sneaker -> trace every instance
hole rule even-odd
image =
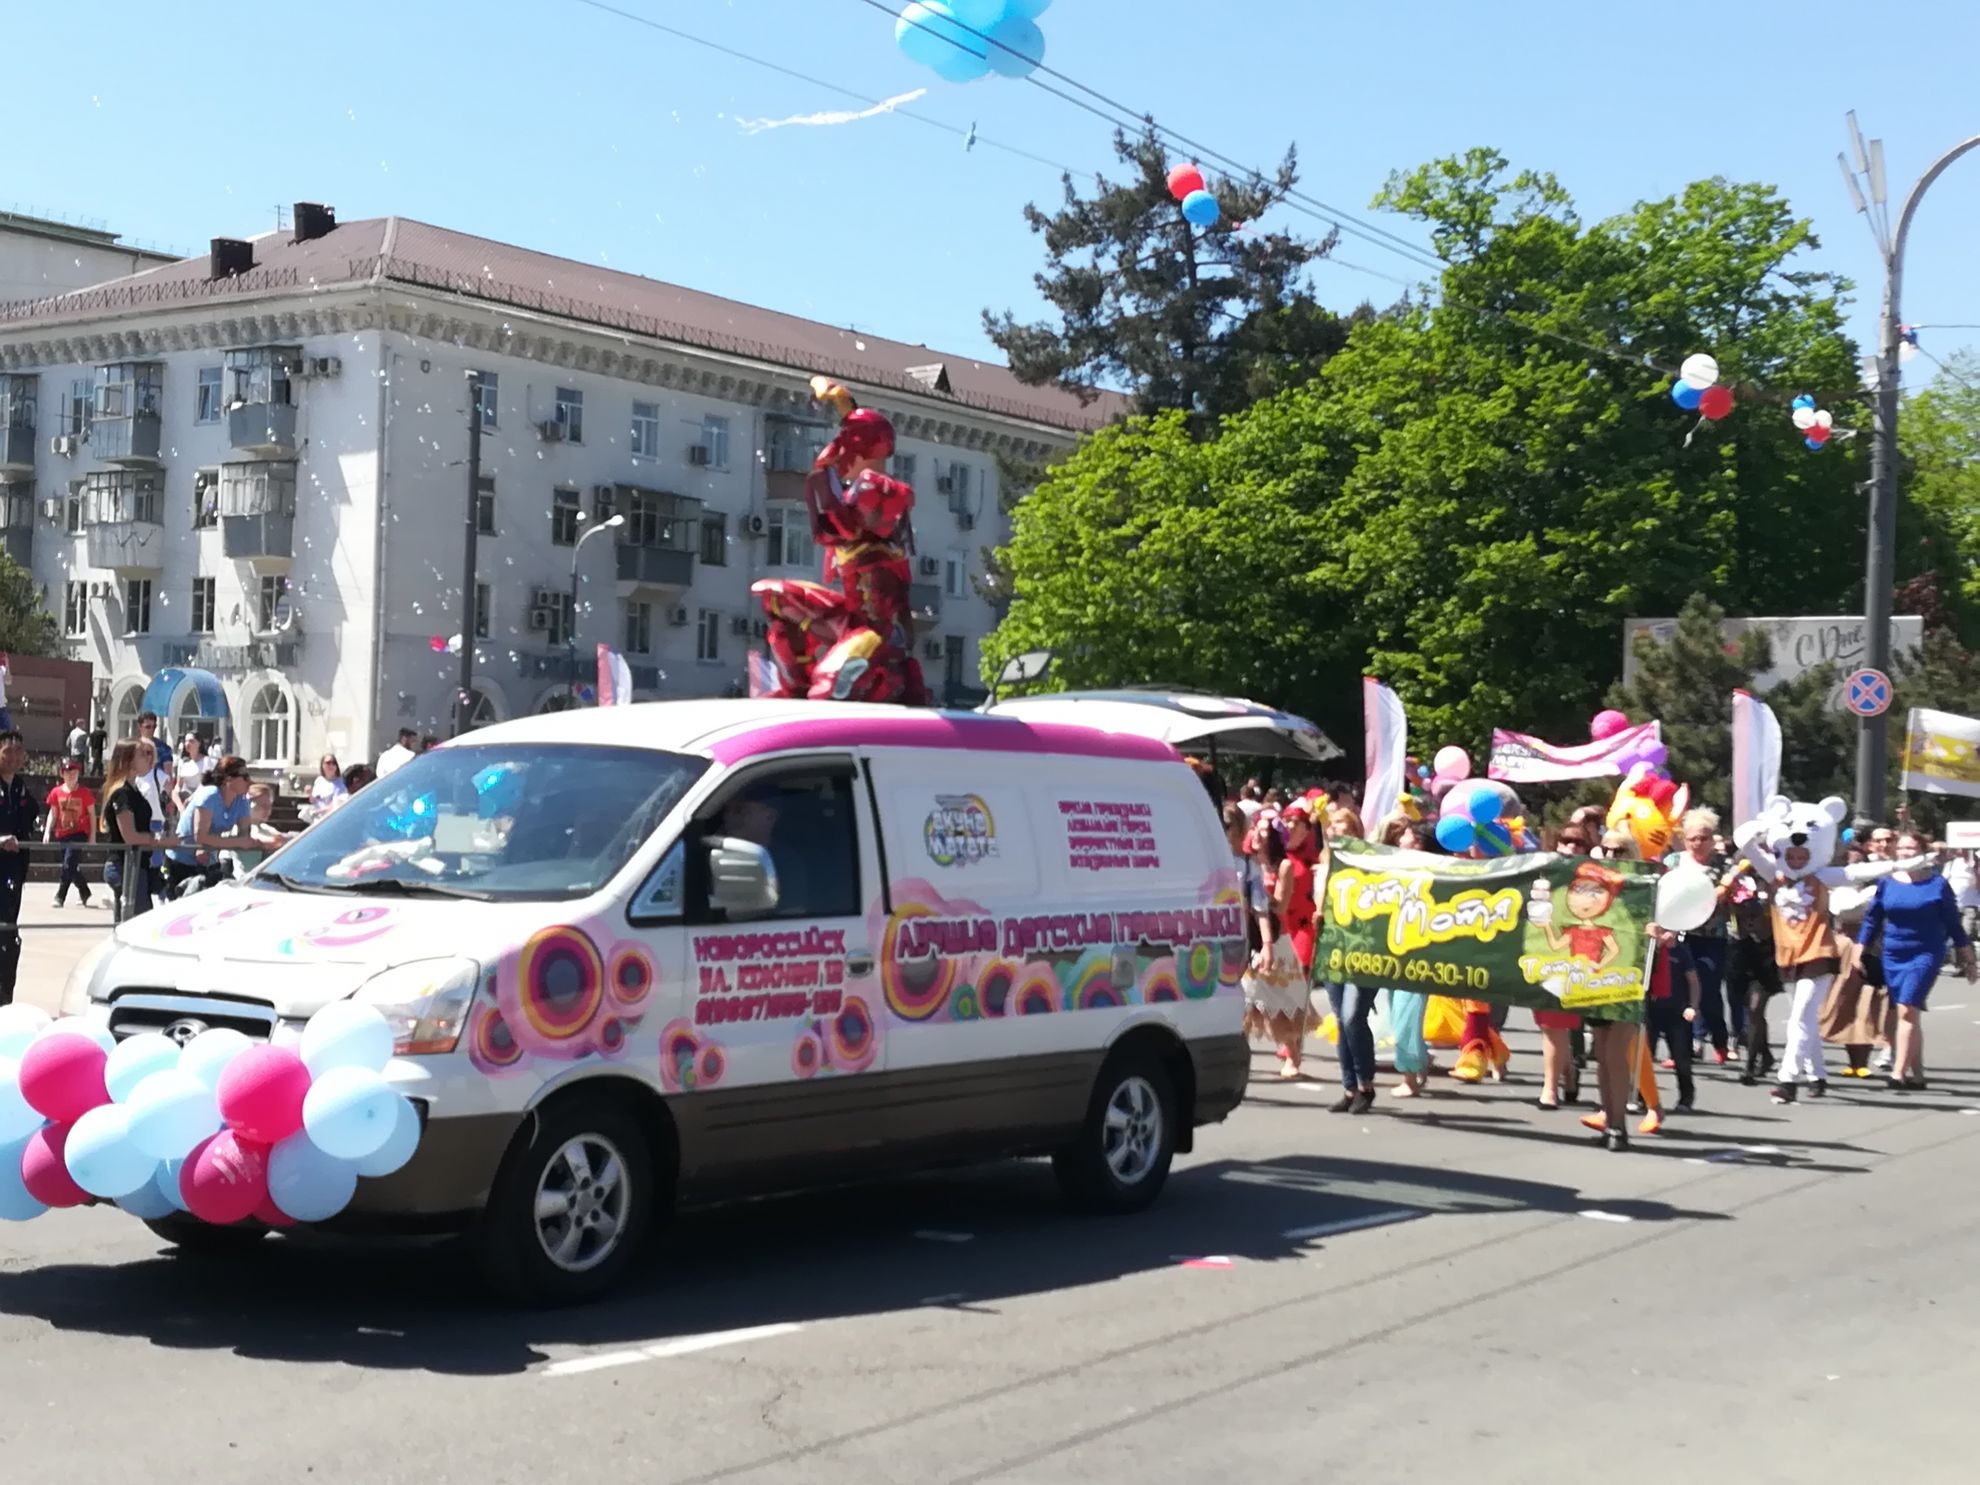
[[[1675,1070],[1676,1062],[1674,1058],[1664,1058],[1659,1065],[1664,1070]]]
[[[1887,1047],[1876,1051],[1873,1055],[1870,1066],[1874,1071],[1887,1071],[1891,1068],[1893,1061],[1893,1051]]]
[[[1721,1048],[1714,1051],[1714,1057],[1717,1065],[1724,1066],[1728,1063],[1729,1055],[1726,1049]]]
[[[1777,1105],[1786,1105],[1796,1102],[1797,1096],[1797,1090],[1793,1085],[1783,1083],[1775,1086],[1770,1095],[1772,1102]]]
[[[1694,1096],[1689,1095],[1679,1098],[1675,1106],[1675,1111],[1688,1114],[1695,1111]]]

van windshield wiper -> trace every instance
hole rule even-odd
[[[493,894],[466,888],[448,886],[427,882],[418,882],[392,877],[370,877],[347,883],[321,883],[322,890],[360,894],[412,896],[429,896],[484,901],[496,900]]]

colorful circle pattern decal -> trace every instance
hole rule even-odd
[[[539,931],[526,942],[518,957],[516,978],[521,1007],[532,1031],[547,1040],[557,1043],[577,1036],[589,1026],[604,1000],[604,968],[597,947],[587,934],[574,927],[560,925]]]
[[[946,1005],[958,977],[958,961],[934,954],[902,958],[900,951],[901,929],[910,918],[935,916],[935,910],[920,904],[910,903],[901,905],[888,922],[883,938],[879,970],[888,1007],[902,1019],[914,1021],[928,1020]]]

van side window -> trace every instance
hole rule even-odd
[[[771,855],[779,890],[778,907],[768,916],[778,919],[813,919],[857,916],[861,911],[858,829],[853,776],[841,767],[828,772],[781,771],[746,784],[723,803],[718,817],[704,823],[704,835],[741,838],[763,846]]]
[[[628,918],[636,925],[679,920],[683,911],[683,882],[686,854],[682,843],[676,842],[642,886],[628,909]]]

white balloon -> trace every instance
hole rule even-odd
[[[1716,889],[1709,874],[1695,865],[1680,865],[1663,874],[1656,885],[1655,921],[1661,926],[1674,932],[1684,933],[1695,931],[1709,922],[1717,908]]]
[[[1829,410],[1823,409],[1816,411],[1814,420],[1817,427],[1833,428],[1833,415]]]
[[[105,1082],[112,1099],[119,1103],[126,1102],[137,1085],[149,1074],[177,1066],[181,1048],[161,1033],[147,1032],[125,1039],[110,1051],[105,1067]]]
[[[236,1030],[224,1028],[211,1028],[196,1035],[182,1050],[178,1065],[180,1069],[189,1073],[210,1089],[216,1089],[221,1074],[234,1058],[254,1044],[246,1035]]]
[[[1684,359],[1680,369],[1680,380],[1701,391],[1712,386],[1719,380],[1720,370],[1715,358],[1705,353],[1695,353]]]
[[[336,1068],[353,1067],[381,1073],[392,1057],[394,1040],[390,1025],[375,1007],[361,1002],[346,1000],[330,1003],[308,1020],[301,1037],[300,1054],[314,1079]]]
[[[17,1002],[0,1007],[0,1055],[18,1057],[30,1042],[50,1023],[52,1018],[40,1008],[23,1003]]]
[[[0,1054],[0,1145],[11,1145],[25,1140],[46,1122],[41,1114],[28,1105],[20,1091],[18,1060],[13,1057]]]
[[[1818,415],[1814,409],[1800,408],[1792,411],[1792,421],[1795,428],[1805,430],[1815,425]]]

